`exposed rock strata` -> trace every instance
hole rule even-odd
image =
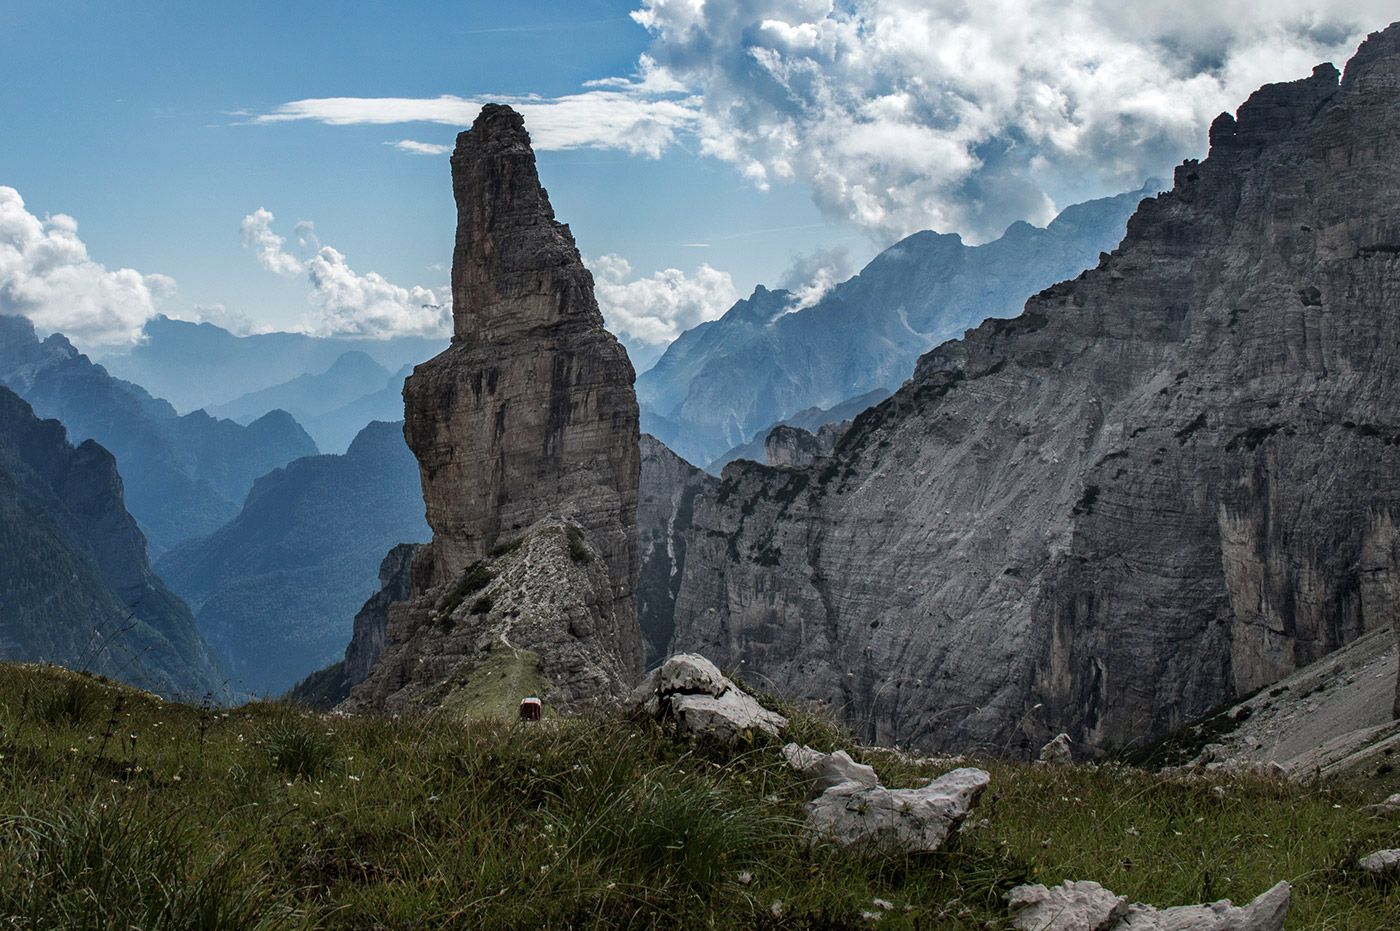
[[[522,118],[507,107],[487,105],[470,130],[459,135],[451,162],[458,223],[452,270],[455,333],[449,349],[416,368],[405,384],[405,437],[419,461],[428,522],[433,529],[431,585],[448,584],[499,543],[509,543],[541,519],[568,520],[580,525],[607,568],[608,590],[598,634],[619,657],[623,671],[641,670],[642,648],[636,625],[635,591],[639,567],[636,521],[639,474],[638,411],[633,388],[634,373],[622,346],[604,329],[590,274],[583,266],[568,227],[557,222],[539,178]]]
[[[1177,168],[1173,191],[1142,203],[1121,246],[1080,278],[1042,291],[1015,320],[992,320],[922,357],[910,385],[857,419],[831,456],[802,471],[733,463],[718,491],[698,498],[677,610],[676,646],[761,675],[782,691],[842,707],[861,736],[882,744],[1019,749],[1027,754],[1061,730],[1086,749],[1150,740],[1396,619],[1396,515],[1400,513],[1400,298],[1400,25],[1367,40],[1342,80],[1330,64],[1300,82],[1267,86],[1212,126],[1210,157]]]
[[[343,673],[349,687],[365,680],[372,671],[387,642],[388,609],[393,604],[408,601],[411,595],[411,566],[422,544],[403,543],[392,548],[381,563],[379,570],[380,590],[369,598],[354,617],[351,641],[346,650]]]

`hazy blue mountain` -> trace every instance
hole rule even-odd
[[[358,433],[371,421],[395,421],[404,417],[403,382],[412,373],[413,365],[409,364],[390,376],[384,386],[375,392],[361,396],[338,408],[315,416],[310,416],[303,422],[323,452],[342,453]]]
[[[1157,191],[1151,181],[1143,190],[1068,207],[1044,230],[1022,222],[1013,224],[999,240],[969,247],[955,234],[915,233],[881,253],[856,276],[832,289],[814,305],[794,312],[791,294],[759,288],[718,320],[703,324],[679,336],[653,368],[637,377],[637,395],[643,411],[642,427],[692,463],[706,464],[779,421],[807,408],[827,408],[875,389],[893,392],[909,377],[918,355],[992,316],[1016,316],[1029,296],[1096,263],[1100,252],[1112,249],[1122,237],[1127,219],[1142,198]]]
[[[197,700],[206,693],[220,694],[226,677],[220,662],[199,633],[189,609],[151,571],[144,537],[123,503],[122,484],[113,455],[91,439],[74,448],[58,420],[40,420],[23,398],[0,386],[0,657],[11,660],[46,661],[113,677],[151,690]]]
[[[342,353],[324,372],[302,374],[285,382],[244,395],[230,402],[204,408],[212,415],[246,423],[272,410],[279,409],[287,411],[304,424],[313,416],[324,414],[367,394],[382,390],[390,377],[391,372],[362,351],[353,350]]]
[[[342,657],[351,636],[354,615],[366,598],[379,589],[378,570],[385,553],[397,543],[429,540],[416,460],[404,442],[401,423],[374,422],[363,430],[344,455],[320,455],[299,459],[258,479],[239,515],[215,532],[172,549],[157,561],[157,570],[194,610],[200,627],[244,692],[280,695],[296,681]]]
[[[362,351],[390,372],[430,358],[447,346],[447,338],[402,337],[388,340],[323,338],[293,333],[268,333],[240,337],[212,324],[198,324],[157,316],[144,326],[145,341],[125,352],[105,355],[99,360],[113,374],[146,386],[152,393],[170,400],[178,409],[187,411],[226,403],[255,391],[278,385],[308,373],[323,372],[348,350]]]
[[[209,533],[236,515],[255,478],[291,460],[317,451],[310,437],[284,412],[269,414],[247,426],[216,419],[201,411],[180,417],[167,401],[152,396],[139,386],[113,377],[78,351],[59,333],[39,342],[28,319],[0,315],[0,380],[31,404],[39,416],[59,419],[74,440],[94,439],[115,456],[124,480],[126,505],[141,526],[155,554],[184,539]]]

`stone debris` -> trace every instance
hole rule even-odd
[[[1070,765],[1074,762],[1071,750],[1071,742],[1067,734],[1061,733],[1040,750],[1037,763],[1048,765]]]
[[[965,818],[990,780],[988,772],[975,768],[960,768],[933,780],[925,787],[913,789],[888,789],[881,786],[868,787],[856,782],[844,782],[828,789],[805,807],[808,830],[818,839],[830,841],[868,853],[896,850],[912,852],[931,852],[937,850]]]
[[[649,673],[623,703],[623,710],[630,713],[640,711],[652,716],[670,715],[683,731],[697,735],[710,735],[730,742],[746,731],[755,729],[776,736],[789,723],[785,717],[765,709],[720,672],[709,660],[696,654],[679,654],[669,658],[657,669]]]
[[[1400,794],[1395,794],[1390,796],[1380,803],[1364,806],[1359,810],[1363,813],[1374,815],[1385,815],[1400,812]]]
[[[842,749],[828,755],[790,742],[783,749],[783,754],[789,766],[801,772],[811,785],[812,797],[819,796],[828,789],[849,782],[871,789],[879,785],[874,768],[856,762]]]
[[[1287,882],[1280,882],[1244,906],[1236,907],[1227,899],[1208,904],[1171,907],[1159,910],[1150,905],[1131,903],[1092,881],[1068,881],[1058,886],[1025,885],[1014,888],[1007,897],[1013,925],[1019,931],[1283,931],[1292,890]]]
[[[1359,865],[1362,869],[1375,874],[1388,874],[1400,871],[1400,849],[1387,849],[1377,851],[1359,860]]]

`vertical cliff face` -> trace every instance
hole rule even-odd
[[[781,688],[834,703],[868,739],[940,746],[1032,747],[1062,729],[1087,746],[1121,745],[1151,737],[1307,663],[1368,630],[1394,623],[1397,582],[1394,518],[1400,513],[1400,96],[1400,25],[1366,41],[1342,78],[1327,64],[1302,81],[1265,87],[1212,126],[1210,158],[1178,167],[1173,191],[1142,203],[1120,248],[1078,279],[1042,291],[1015,320],[993,320],[923,357],[909,386],[856,420],[831,455],[802,470],[731,464],[719,489],[698,499],[677,611],[676,645],[761,674]]]
[[[460,135],[452,161],[453,185],[459,216],[453,264],[454,338],[450,349],[416,368],[405,384],[405,437],[420,463],[428,523],[433,529],[433,584],[446,583],[500,542],[508,542],[544,516],[560,517],[580,524],[607,565],[618,626],[618,649],[630,666],[640,662],[640,643],[635,631],[635,589],[639,564],[636,525],[639,461],[634,372],[621,345],[606,331],[592,291],[592,282],[566,226],[557,222],[538,178],[523,119],[507,107],[487,105],[470,130]]]
[[[686,561],[686,533],[690,529],[695,498],[719,485],[717,479],[691,465],[649,434],[641,434],[641,473],[638,529],[642,558],[638,589],[639,623],[644,643],[646,666],[653,666],[669,654],[674,628],[675,605]]]
[[[355,688],[347,709],[401,708],[409,702],[449,703],[447,693],[464,684],[487,649],[500,645],[537,657],[561,704],[582,704],[626,689],[641,668],[643,652],[637,624],[639,437],[633,370],[621,345],[605,330],[586,271],[567,227],[557,222],[539,178],[522,118],[508,107],[487,105],[470,130],[460,134],[451,164],[458,219],[453,265],[454,337],[448,350],[415,368],[404,387],[406,441],[418,458],[427,518],[434,534],[429,552],[413,562],[413,602],[390,610],[384,652],[369,679]]]

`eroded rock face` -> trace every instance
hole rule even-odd
[[[766,463],[770,466],[808,466],[818,457],[830,454],[840,437],[852,423],[848,420],[824,425],[815,434],[799,427],[780,425],[773,428],[765,439],[765,451]]]
[[[429,586],[449,584],[496,546],[511,542],[542,519],[569,521],[581,527],[606,568],[606,594],[595,634],[617,655],[626,676],[641,671],[642,650],[636,622],[638,453],[638,411],[632,385],[635,374],[623,348],[605,328],[593,294],[593,284],[566,226],[557,222],[539,178],[522,118],[507,107],[487,105],[470,130],[460,134],[451,161],[458,222],[453,264],[454,337],[449,349],[416,368],[405,384],[405,438],[419,460],[428,522],[434,531]]]
[[[1268,86],[1212,127],[1210,158],[1178,168],[1173,191],[1142,203],[1122,244],[1095,269],[1036,295],[1017,319],[991,321],[923,356],[909,385],[858,418],[830,456],[803,470],[731,463],[718,490],[698,498],[677,608],[675,646],[751,671],[784,693],[841,707],[865,740],[928,747],[1018,749],[1027,755],[1061,730],[1087,751],[1159,736],[1394,620],[1399,584],[1394,515],[1400,514],[1400,352],[1400,97],[1400,26],[1369,38],[1342,78],[1327,64],[1302,81]]]

